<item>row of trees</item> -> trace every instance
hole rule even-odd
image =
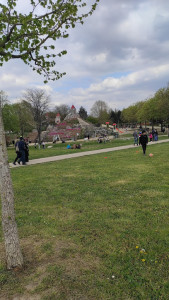
[[[130,106],[122,111],[122,120],[125,122],[134,124],[139,123],[144,123],[146,127],[147,123],[152,124],[152,128],[155,124],[161,123],[161,127],[169,123],[169,84],[167,87],[159,89],[155,94],[154,96],[144,101],[138,102]]]
[[[25,92],[22,99],[16,103],[10,104],[7,97],[3,91],[0,92],[0,96],[2,100],[2,111],[5,131],[23,135],[23,136],[36,128],[38,133],[38,139],[41,140],[41,132],[46,129],[49,124],[54,125],[56,114],[59,112],[62,122],[70,110],[70,106],[65,104],[60,105],[55,107],[49,111],[50,96],[43,90],[39,89],[30,89]],[[147,100],[138,102],[122,110],[123,111],[110,109],[106,102],[99,100],[94,103],[89,114],[85,108],[81,106],[78,112],[81,118],[97,126],[99,126],[108,122],[111,124],[115,123],[120,126],[123,123],[138,124],[138,123],[147,125],[148,124],[153,126],[154,124],[161,123],[161,127],[169,122],[169,85],[165,88],[162,88],[157,91],[153,97]],[[47,114],[49,118],[45,118]]]
[[[38,133],[38,138],[40,142],[41,139],[41,134],[42,130],[46,130],[47,126],[55,124],[55,118],[57,113],[59,112],[62,122],[70,110],[70,106],[64,104],[57,106],[50,111],[49,110],[50,96],[46,94],[45,90],[37,89],[28,89],[24,94],[22,99],[16,103],[10,104],[5,93],[1,90],[0,94],[2,101],[2,112],[4,124],[5,131],[8,133],[13,133],[24,136],[31,131],[36,128]],[[91,113],[92,114],[88,115],[87,111],[82,105],[78,112],[81,118],[97,126],[104,124],[108,121],[112,123],[120,123],[121,111],[114,111],[110,109],[107,104],[103,101],[100,100],[95,102],[91,109]]]

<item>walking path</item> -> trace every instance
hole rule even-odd
[[[128,149],[133,148],[137,148],[137,146],[131,145],[125,145],[127,146],[122,146],[110,148],[101,149],[97,150],[83,152],[61,155],[49,157],[36,159],[31,160],[26,164],[28,165],[32,165],[41,163],[57,161],[67,159],[74,158],[91,155],[103,153],[111,152],[115,151]],[[152,145],[169,142],[169,139],[165,139],[167,140],[162,140],[150,143],[147,145]],[[13,165],[13,163],[9,163],[9,166],[13,168],[19,167],[23,165],[16,164],[18,165]],[[23,167],[25,167],[24,165]]]

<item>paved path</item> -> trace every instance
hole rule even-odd
[[[49,157],[36,159],[31,160],[26,164],[28,165],[32,165],[41,163],[50,162],[66,159],[74,158],[91,155],[103,153],[111,152],[115,151],[128,149],[133,148],[139,148],[139,145],[138,147],[133,145],[125,145],[127,146],[122,146],[110,148],[101,149],[97,150],[83,152],[61,155]],[[169,139],[165,139],[167,140],[162,140],[155,142],[149,142],[148,146],[149,145],[154,145],[156,144],[169,142]],[[14,166],[12,162],[8,165],[13,168],[20,167],[20,166],[24,167],[26,167],[18,164]],[[71,152],[71,149],[70,150]]]

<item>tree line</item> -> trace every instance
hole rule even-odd
[[[41,132],[47,129],[48,125],[55,125],[55,118],[57,113],[59,113],[62,121],[66,117],[70,110],[70,106],[65,104],[58,105],[53,108],[49,110],[50,96],[44,90],[40,89],[28,89],[24,94],[21,100],[19,100],[15,103],[11,104],[8,100],[8,98],[5,92],[1,91],[0,94],[2,101],[2,113],[5,131],[8,134],[13,133],[13,134],[25,136],[34,129],[36,129],[38,133],[38,140],[41,141]],[[80,117],[88,122],[98,126],[107,122],[113,123],[117,123],[121,122],[121,111],[113,110],[109,108],[105,101],[97,100],[92,107],[89,115],[87,111],[82,105],[78,112]]]
[[[38,140],[40,141],[41,132],[47,129],[47,125],[55,125],[55,118],[57,113],[59,113],[62,122],[70,110],[70,106],[66,104],[57,105],[53,109],[49,109],[50,97],[43,89],[27,89],[21,99],[12,104],[8,101],[8,98],[4,91],[0,91],[0,95],[2,104],[2,112],[5,131],[7,133],[12,133],[23,136],[35,129],[38,131]],[[147,126],[151,125],[152,127],[156,124],[161,124],[161,130],[169,121],[169,84],[167,87],[159,89],[154,96],[146,100],[137,102],[122,110],[111,109],[105,101],[97,100],[92,106],[89,115],[85,108],[82,105],[78,111],[79,117],[94,125],[99,126],[108,122],[112,124],[116,123],[119,127],[126,123],[134,125],[138,124]]]
[[[121,115],[123,122],[126,122],[132,124],[136,124],[140,123],[140,125],[144,123],[146,128],[147,125],[151,125],[152,127],[156,124],[161,124],[161,128],[167,126],[169,122],[169,85],[167,85],[167,86],[158,90],[157,91],[154,96],[146,100],[138,102],[122,110],[122,115]]]

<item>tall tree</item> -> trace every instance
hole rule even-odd
[[[113,123],[119,124],[121,120],[121,111],[119,110],[114,109],[116,110],[111,110],[110,115],[110,119],[112,122]]]
[[[44,90],[38,89],[28,89],[24,96],[27,102],[30,103],[33,116],[36,127],[38,134],[38,138],[39,144],[41,141],[41,135],[43,123],[47,122],[46,121],[46,119],[45,115],[48,109],[48,106],[50,98],[45,92]]]
[[[29,132],[34,128],[35,124],[32,113],[31,108],[31,104],[26,101],[22,100],[22,101],[15,104],[13,104],[15,111],[16,114],[18,118],[19,122],[19,130],[21,135],[24,136],[25,134],[25,132]]]
[[[123,121],[125,122],[134,124],[137,123],[137,118],[138,106],[135,104],[130,106],[129,107],[122,110],[122,112],[121,116]]]
[[[145,128],[146,126],[147,121],[152,123],[152,128],[154,123],[159,117],[160,116],[157,104],[157,99],[153,98],[147,99],[146,101],[142,102],[139,103],[141,104],[138,108],[137,114],[136,114],[138,121],[146,123],[145,124]]]
[[[86,120],[88,116],[87,112],[85,108],[81,106],[79,110],[79,114],[82,119]]]
[[[6,103],[3,107],[2,109],[2,113],[4,125],[5,132],[6,131],[17,133],[19,132],[19,120],[17,115],[16,112],[14,105]]]
[[[99,118],[100,114],[104,111],[108,112],[108,105],[104,102],[106,101],[99,100],[97,101],[96,101],[93,105],[91,109],[91,114],[94,118],[95,117]]]
[[[106,122],[107,121],[109,121],[109,110],[108,106],[105,101],[97,100],[99,101],[96,101],[93,105],[91,109],[91,115],[94,117],[98,118],[99,123],[102,124]]]
[[[29,4],[30,10],[23,13],[19,12],[19,0],[7,0],[4,5],[0,3],[0,66],[3,66],[4,63],[12,59],[20,59],[22,60],[40,74],[45,75],[45,82],[50,79],[54,80],[62,77],[64,73],[60,73],[52,68],[57,64],[53,57],[65,55],[67,50],[64,50],[59,53],[51,53],[50,51],[55,49],[54,45],[50,43],[52,39],[54,41],[60,38],[66,38],[69,36],[68,31],[69,28],[74,28],[78,22],[82,24],[85,18],[93,13],[99,0],[94,0],[94,3],[88,13],[83,13],[83,9],[87,4],[82,0],[29,0]],[[14,211],[11,217],[9,210],[6,208],[9,202],[13,205],[14,198],[13,196],[12,185],[1,184],[1,199],[6,203],[2,205],[2,216],[6,216],[3,228],[4,228],[4,233],[6,248],[6,253],[8,264],[8,268],[19,266],[22,266],[23,262],[22,255],[20,255],[20,248],[18,242],[19,238],[14,233],[10,227],[8,233],[12,236],[13,244],[5,233],[5,228],[10,224],[10,220],[14,218]],[[6,144],[4,138],[2,118],[0,116],[0,182],[4,182],[4,176],[9,179],[8,182],[11,182],[10,172],[7,166]],[[45,56],[44,51],[48,51]],[[13,248],[10,252],[10,247]]]
[[[168,123],[169,117],[169,86],[165,87],[167,88],[162,88],[158,90],[155,94],[154,98],[156,102],[156,108],[158,112],[158,120],[163,120]]]

